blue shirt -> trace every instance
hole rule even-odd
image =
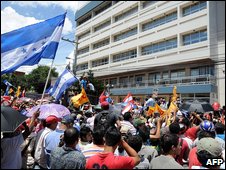
[[[216,136],[224,140],[225,140],[225,134],[217,134]]]
[[[53,150],[51,156],[51,169],[85,169],[86,161],[86,160],[83,154],[80,152],[74,149],[64,146],[62,147],[58,147]]]
[[[87,81],[85,80],[81,80],[81,86],[85,89],[87,89]]]
[[[60,136],[64,134],[64,130],[57,129],[53,131],[48,134],[44,142],[45,142],[44,147],[45,145],[45,153],[47,157],[47,166],[49,169],[50,165],[50,159],[51,151],[55,149],[58,145],[60,141]]]

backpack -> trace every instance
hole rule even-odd
[[[100,113],[102,114],[101,115],[98,122],[98,125],[103,125],[101,126],[107,127],[108,123],[108,118],[107,117],[109,113],[110,112],[104,111]]]

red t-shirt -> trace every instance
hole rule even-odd
[[[176,160],[179,164],[183,165],[183,163],[182,159],[184,158],[184,154],[187,152],[189,152],[189,147],[186,140],[184,140],[180,138],[180,140],[183,140],[181,149],[180,156],[179,154]]]
[[[196,151],[197,153],[197,147],[195,147],[191,149],[189,153],[189,168],[190,170],[192,166],[202,166],[202,165],[197,158]]]
[[[193,141],[196,139],[197,135],[198,127],[194,126],[196,127],[192,127],[188,129],[185,133],[185,136],[189,138]]]
[[[87,158],[86,167],[84,168],[89,169],[133,169],[135,167],[135,163],[133,159],[133,158],[126,156],[116,156],[112,153],[98,153],[97,155],[93,156],[88,159]]]

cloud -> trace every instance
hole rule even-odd
[[[13,30],[18,29],[25,26],[37,23],[45,20],[38,20],[33,17],[26,17],[17,13],[12,7],[5,7],[1,12],[1,34],[12,31]],[[62,34],[65,35],[66,35],[73,32],[73,25],[71,21],[67,18],[66,17]]]
[[[90,1],[12,1],[11,4],[15,4],[23,7],[26,6],[28,6],[36,8],[38,6],[48,7],[51,6],[57,6],[61,7],[66,10],[72,10],[70,11],[74,12],[79,9]]]
[[[73,25],[71,21],[66,17],[63,30],[62,34],[65,35],[70,34],[68,33],[74,32],[72,31],[76,29],[73,29]]]
[[[33,17],[26,17],[17,13],[14,9],[10,7],[7,7],[2,10],[1,11],[1,34],[6,33],[4,32],[9,32],[16,29],[29,25],[34,24],[43,20],[38,20]]]
[[[19,67],[16,71],[24,72],[25,74],[29,74],[30,72],[38,67],[37,63],[36,65],[32,66],[23,66]]]

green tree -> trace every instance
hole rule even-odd
[[[6,90],[6,85],[2,82],[5,80],[6,80],[12,84],[13,86],[14,91],[16,91],[18,86],[21,86],[21,89],[26,89],[26,91],[28,91],[32,89],[39,93],[41,93],[43,92],[46,80],[50,67],[48,66],[37,66],[39,67],[33,70],[32,71],[32,72],[27,75],[25,75],[19,76],[14,74],[16,73],[10,73],[1,75],[1,89]],[[58,77],[58,73],[56,72],[56,68],[52,68],[50,77]],[[49,87],[51,83],[50,78],[47,85],[47,89]]]
[[[50,67],[48,66],[37,66],[39,67],[33,70],[32,71],[27,77],[27,78],[29,82],[29,86],[31,87],[33,86],[35,91],[39,93],[42,93],[44,89],[45,84],[48,74]],[[56,68],[52,68],[51,71],[49,81],[48,79],[47,89],[51,84],[51,80],[50,78],[53,77],[58,77],[58,73],[56,72]]]

